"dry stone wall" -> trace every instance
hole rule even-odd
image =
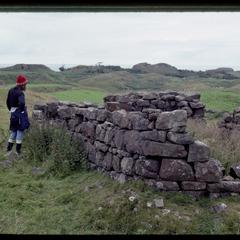
[[[188,115],[186,110],[182,109],[176,109],[172,111],[166,111],[150,106],[140,109],[134,108],[129,111],[120,107],[116,109],[109,108],[113,101],[115,105],[122,103],[117,96],[109,96],[105,98],[105,106],[94,106],[90,104],[78,104],[62,102],[53,102],[41,105],[34,105],[33,118],[41,123],[46,121],[65,128],[84,145],[90,167],[108,174],[114,179],[120,182],[124,182],[130,179],[136,180],[141,179],[148,185],[153,187],[161,191],[180,191],[193,196],[197,198],[206,195],[220,196],[221,194],[240,193],[240,184],[239,177],[224,176],[225,172],[224,168],[218,160],[210,158],[210,150],[208,146],[202,142],[194,139],[191,135],[186,132],[186,128]],[[149,101],[158,100],[148,95],[136,99],[143,101]],[[127,104],[134,101],[133,100],[124,102]],[[176,99],[177,95],[171,95]],[[154,96],[158,96],[157,92]]]

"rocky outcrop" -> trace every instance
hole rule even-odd
[[[130,179],[143,179],[145,183],[161,191],[181,191],[192,196],[197,197],[205,195],[209,193],[230,192],[239,192],[239,181],[234,178],[224,176],[225,171],[220,162],[210,158],[210,151],[207,145],[195,139],[186,132],[187,116],[187,112],[183,109],[179,109],[171,111],[164,111],[164,109],[145,108],[140,111],[127,111],[123,109],[109,109],[107,104],[105,108],[88,104],[78,104],[62,102],[54,102],[41,105],[34,105],[33,119],[38,121],[42,124],[46,122],[54,125],[64,127],[73,136],[83,143],[90,167],[109,174],[114,179],[122,183]],[[171,93],[166,94],[158,93],[153,93],[143,96],[139,94],[120,96],[106,96],[106,103],[112,102],[128,104],[135,99],[145,103],[153,104],[149,101],[165,101],[167,98],[172,100],[178,97],[187,101],[200,98],[197,94],[185,96]],[[158,96],[166,96],[159,100]],[[239,174],[234,167],[237,176]]]

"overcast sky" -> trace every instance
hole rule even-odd
[[[174,12],[165,13],[161,12],[135,13],[101,13],[0,13],[0,64],[32,63],[51,64],[59,64],[92,65],[102,61],[104,65],[120,65],[124,67],[130,67],[136,63],[147,62],[152,64],[159,63],[167,63],[183,69],[202,70],[219,67],[230,67],[240,71],[240,12],[217,12],[213,13],[207,12],[178,13]]]

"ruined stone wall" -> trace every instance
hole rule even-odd
[[[113,98],[116,104],[116,96],[109,96],[105,98],[106,108],[93,106],[89,104],[78,104],[58,102],[47,103],[46,105],[34,105],[33,119],[40,121],[46,121],[59,126],[63,126],[76,138],[83,143],[88,159],[90,167],[108,174],[114,179],[120,182],[124,182],[130,179],[142,179],[147,184],[161,191],[181,191],[196,197],[204,195],[218,196],[222,194],[233,192],[240,193],[240,182],[230,176],[224,176],[225,172],[223,167],[219,161],[210,158],[210,151],[207,145],[195,139],[186,132],[187,116],[187,111],[180,109],[169,111],[165,111],[155,108],[145,108],[140,111],[127,111],[123,109],[109,111],[109,100]],[[141,102],[147,100],[144,95],[141,99]],[[119,104],[123,101],[118,99]]]
[[[238,107],[231,113],[226,112],[223,117],[223,118],[218,124],[219,128],[222,128],[228,130],[235,130],[240,131],[240,107]]]
[[[130,93],[126,95],[109,95],[104,98],[105,105],[107,110],[112,111],[123,109],[127,111],[138,111],[143,112],[147,109],[159,109],[159,111],[171,111],[179,109],[186,110],[188,117],[195,118],[203,118],[205,111],[205,105],[200,102],[200,93],[180,93],[173,91],[166,91],[164,92],[138,93]]]

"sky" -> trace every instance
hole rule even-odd
[[[240,71],[240,12],[144,12],[86,13],[82,12],[64,13],[8,13],[0,12],[0,64],[7,64],[11,65],[19,63],[32,64],[48,64],[94,65],[100,61],[104,65],[119,65],[123,67],[131,67],[135,64],[145,62],[152,64],[161,63],[167,63],[180,69],[203,70],[221,67],[230,67]]]

